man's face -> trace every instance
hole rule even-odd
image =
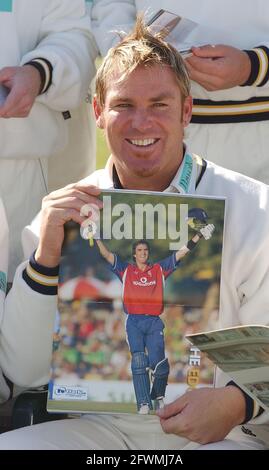
[[[190,121],[192,104],[190,96],[182,104],[181,93],[174,74],[168,66],[156,66],[147,67],[140,66],[129,75],[124,81],[119,83],[117,74],[108,82],[104,109],[99,109],[95,102],[95,111],[97,119],[97,125],[105,131],[107,141],[112,153],[113,160],[122,183],[129,188],[139,188],[141,179],[145,178],[145,188],[154,189],[147,183],[156,181],[158,187],[160,182],[175,174],[183,156],[183,136],[184,128]]]
[[[140,244],[136,246],[135,251],[134,258],[135,256],[136,263],[143,264],[147,264],[147,263],[149,256],[149,251],[147,245],[144,244]]]

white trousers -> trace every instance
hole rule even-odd
[[[135,416],[87,415],[83,417],[49,422],[23,428],[0,435],[0,450],[22,449],[31,450],[147,450],[180,450],[184,449],[209,450],[261,450],[266,448],[265,443],[253,436],[243,433],[240,427],[235,428],[224,441],[201,446],[174,435],[165,434],[162,430],[157,417],[153,416]]]

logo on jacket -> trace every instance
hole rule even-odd
[[[5,272],[1,271],[0,272],[0,290],[2,290],[5,294],[6,292],[7,284],[7,280]]]

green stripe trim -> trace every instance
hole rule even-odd
[[[184,159],[184,166],[180,175],[180,179],[178,183],[181,187],[182,186],[185,192],[189,192],[188,191],[190,185],[191,177],[192,173],[193,163],[192,157],[188,154],[187,153]]]
[[[0,0],[0,11],[5,12],[12,12],[13,0]]]
[[[5,293],[6,293],[7,285],[7,278],[5,272],[1,271],[0,272],[0,290],[1,290]]]

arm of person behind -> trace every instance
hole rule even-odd
[[[119,41],[119,37],[116,31],[121,31],[128,33],[133,27],[136,17],[136,6],[134,0],[117,0],[113,1],[109,0],[93,0],[91,9],[90,10],[92,29],[100,52],[103,57],[106,54],[109,48],[115,45]]]
[[[24,66],[6,67],[0,70],[0,83],[4,83],[6,87],[9,91],[7,97],[0,107],[0,117],[3,118],[11,118],[9,117],[23,118],[28,116],[31,110],[36,98],[42,91],[44,84],[41,78],[41,76],[38,70],[30,65],[26,65]]]
[[[268,86],[269,70],[268,60],[269,58],[269,48],[265,46],[256,47],[251,50],[241,50],[231,46],[219,44],[217,45],[207,45],[199,47],[193,47],[191,56],[185,59],[185,62],[192,80],[196,82],[209,91],[214,91],[228,89],[238,86]]]
[[[86,96],[89,85],[94,76],[96,71],[94,62],[97,55],[97,47],[93,36],[91,32],[90,20],[86,14],[84,0],[51,0],[47,2],[46,10],[39,35],[40,40],[35,49],[27,53],[22,57],[21,65],[40,59],[48,62],[45,68],[48,74],[48,79],[51,82],[45,93],[38,96],[37,100],[42,103],[57,111],[63,111],[77,107]],[[48,69],[50,63],[52,68],[51,77]]]
[[[102,206],[101,202],[97,197],[101,191],[97,188],[92,186],[80,184],[73,184],[52,193],[44,199],[40,216],[39,242],[34,226],[32,232],[28,227],[28,238],[32,237],[27,248],[36,240],[38,244],[36,252],[31,256],[29,260],[21,264],[17,269],[12,287],[5,301],[0,338],[0,354],[1,368],[6,376],[17,385],[25,387],[41,385],[48,382],[50,366],[52,345],[52,338],[54,329],[57,304],[58,268],[64,234],[64,223],[70,220],[80,223],[87,218],[80,215],[82,205],[92,203]]]

